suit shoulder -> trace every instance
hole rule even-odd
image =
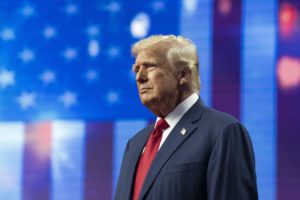
[[[233,124],[240,123],[236,118],[231,115],[227,113],[216,110],[215,109],[206,107],[204,110],[203,115],[202,117],[207,121],[217,126],[223,127],[227,127],[229,124]]]
[[[216,109],[208,108],[206,106],[203,113],[201,119],[203,119],[199,121],[199,126],[201,123],[201,127],[205,130],[207,130],[212,141],[216,141],[219,137],[225,134],[228,136],[229,132],[229,135],[234,134],[240,134],[243,132],[247,132],[243,125],[234,117],[231,115],[227,113],[215,110]],[[235,131],[235,130],[239,130],[240,131]]]

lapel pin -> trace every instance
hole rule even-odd
[[[184,128],[182,128],[181,133],[183,135],[185,135],[187,132],[188,131]]]

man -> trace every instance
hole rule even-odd
[[[132,47],[132,52],[136,59],[132,69],[136,75],[136,80],[141,102],[157,116],[156,123],[150,125],[138,133],[128,141],[125,151],[115,197],[115,200],[221,200],[258,200],[256,180],[254,157],[251,141],[245,128],[235,119],[229,115],[204,106],[199,96],[200,87],[197,50],[192,42],[180,36],[166,35],[157,35],[139,41]]]

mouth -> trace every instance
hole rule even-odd
[[[140,94],[146,93],[152,88],[142,88],[139,90]]]

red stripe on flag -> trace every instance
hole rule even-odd
[[[85,188],[85,200],[112,199],[112,144],[113,128],[112,123],[88,123],[86,127],[86,165]]]
[[[41,123],[30,123],[25,126],[25,142],[24,146],[23,177],[23,200],[48,200],[49,198],[50,182],[51,178],[50,173],[51,165],[50,161],[51,155],[51,123],[45,122]]]

